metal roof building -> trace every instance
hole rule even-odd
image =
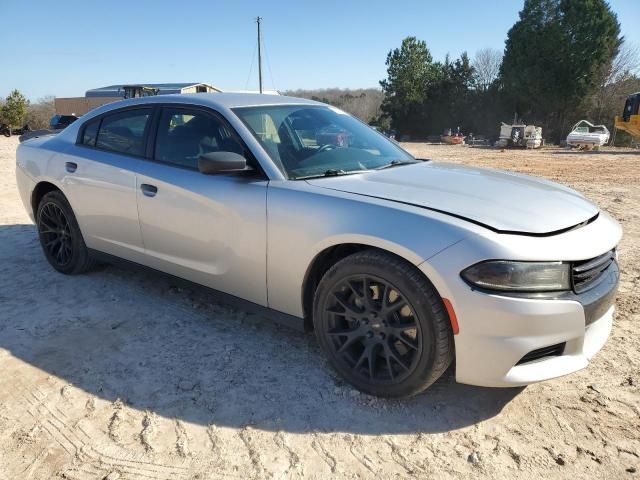
[[[219,88],[209,84],[193,82],[184,82],[180,83],[151,83],[129,84],[112,85],[93,89],[87,91],[84,97],[124,97],[126,88],[143,88],[156,89],[158,95],[170,94],[199,93],[211,93],[222,92]]]
[[[56,113],[63,115],[82,115],[99,106],[126,98],[133,98],[151,95],[182,94],[193,93],[220,93],[220,89],[212,85],[204,83],[188,82],[180,83],[161,83],[139,84],[126,84],[114,85],[88,90],[84,97],[77,97],[65,98],[55,97],[55,105]]]

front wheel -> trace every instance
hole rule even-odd
[[[441,298],[433,286],[414,266],[395,256],[376,250],[367,250],[352,255],[336,263],[323,277],[316,291],[314,302],[314,326],[317,338],[330,363],[349,383],[365,393],[388,397],[404,397],[420,393],[438,379],[451,363],[453,356],[453,337],[450,323]]]

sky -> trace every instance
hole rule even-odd
[[[16,87],[32,101],[45,96],[83,96],[86,90],[111,84],[178,82],[210,83],[224,90],[257,89],[256,33],[255,16],[263,16],[264,60],[263,75],[265,88],[283,90],[302,88],[375,88],[386,73],[385,60],[389,50],[400,45],[403,38],[412,35],[426,41],[435,60],[443,60],[448,52],[453,58],[466,50],[472,58],[477,49],[488,47],[502,50],[508,30],[518,18],[523,0],[458,1],[404,0],[397,2],[374,0],[271,1],[213,0],[166,1],[128,0],[92,1],[0,0],[0,96],[4,97]],[[611,8],[617,13],[626,41],[640,47],[640,0],[610,0]]]

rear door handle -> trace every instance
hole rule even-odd
[[[66,172],[73,173],[77,170],[77,163],[73,162],[66,162],[65,165]]]
[[[141,184],[140,187],[144,195],[150,197],[154,197],[157,193],[158,190],[157,187],[149,184]]]

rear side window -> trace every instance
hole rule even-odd
[[[97,136],[96,147],[102,149],[124,154],[138,156],[143,156],[145,149],[145,130],[151,116],[152,109],[136,109],[113,114],[103,117]]]
[[[198,169],[198,158],[205,153],[221,151],[229,151],[244,155],[243,147],[216,116],[201,111],[181,108],[164,107],[162,111],[157,134],[154,159],[161,162],[194,169]]]
[[[99,121],[95,121],[90,123],[84,128],[82,140],[81,144],[91,146],[95,146],[96,139],[100,122]]]

